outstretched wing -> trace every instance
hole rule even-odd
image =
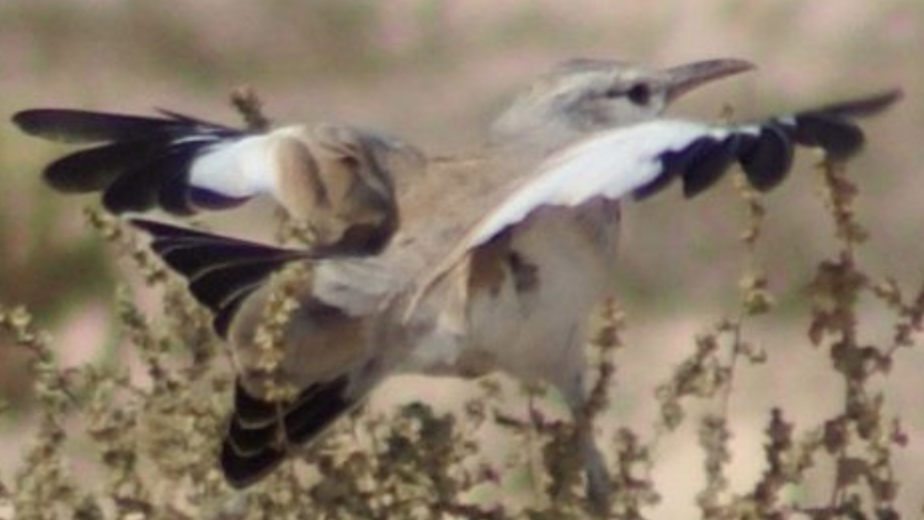
[[[321,243],[340,242],[341,246],[365,254],[380,250],[398,225],[395,192],[423,171],[425,160],[418,150],[386,134],[343,125],[289,126],[262,133],[254,133],[162,110],[163,117],[148,117],[64,109],[37,109],[20,112],[12,119],[24,132],[56,141],[101,144],[66,155],[47,166],[44,175],[51,186],[63,192],[80,193],[103,192],[103,205],[113,213],[139,212],[158,207],[176,215],[187,215],[202,210],[219,210],[237,206],[259,195],[270,195],[292,215],[310,224]]]
[[[244,363],[236,381],[234,404],[222,445],[220,458],[222,469],[229,483],[237,487],[245,487],[257,482],[271,472],[297,447],[313,440],[338,418],[359,404],[381,376],[381,369],[371,369],[362,362],[368,358],[361,335],[347,332],[360,326],[358,319],[345,310],[318,299],[303,298],[291,318],[298,321],[286,341],[287,374],[300,389],[299,396],[289,401],[270,401],[248,391],[248,383],[255,384],[245,360],[252,345],[234,344],[239,361]],[[134,219],[131,223],[153,237],[152,248],[168,265],[186,278],[193,296],[215,313],[213,325],[218,334],[227,339],[230,326],[244,302],[275,271],[288,262],[317,258],[303,251],[283,249],[147,220]]]
[[[351,338],[343,330],[355,325],[354,319],[341,310],[320,300],[305,299],[291,319],[299,320],[294,337],[285,347],[296,365],[308,360],[317,368],[327,362],[330,370],[322,370],[324,377],[314,377],[318,372],[298,366],[290,367],[289,374],[303,374],[293,382],[301,387],[299,395],[291,401],[267,401],[247,390],[248,371],[245,366],[237,377],[233,409],[223,441],[220,458],[222,469],[229,483],[237,487],[245,487],[255,483],[268,474],[290,454],[293,448],[313,440],[339,417],[359,404],[374,382],[375,375],[359,363],[363,357],[362,345],[338,344],[335,340]],[[288,262],[312,258],[303,251],[283,249],[147,220],[136,219],[131,223],[153,237],[152,248],[169,266],[185,277],[195,298],[214,313],[213,326],[218,334],[227,339],[229,328],[242,304],[275,271]],[[246,357],[247,345],[235,345],[239,355]]]
[[[450,254],[433,270],[426,274],[414,302],[438,279],[471,251],[527,218],[532,213],[545,206],[579,206],[597,197],[616,200],[631,196],[640,199],[653,195],[680,178],[686,197],[695,196],[712,186],[735,162],[741,166],[750,184],[763,192],[779,184],[791,170],[795,146],[820,147],[832,160],[846,160],[859,151],[864,143],[863,133],[852,119],[878,113],[899,99],[900,91],[886,93],[748,124],[714,125],[676,120],[657,120],[600,132],[566,149],[544,161],[526,181],[521,183],[472,226]]]
[[[103,203],[111,212],[142,211],[158,206],[171,213],[185,215],[200,209],[217,209],[237,205],[269,187],[259,173],[248,169],[225,172],[225,182],[216,184],[212,178],[191,175],[194,166],[207,157],[231,150],[250,149],[262,138],[246,131],[170,112],[163,112],[163,117],[150,117],[66,109],[36,109],[19,112],[12,119],[25,133],[55,141],[96,145],[65,156],[48,165],[44,171],[45,179],[57,190],[70,193],[103,192]]]
[[[130,223],[153,237],[151,245],[154,252],[163,259],[166,264],[179,273],[187,280],[190,291],[197,300],[213,312],[213,328],[219,336],[225,338],[232,320],[243,301],[265,282],[269,276],[288,262],[308,258],[306,251],[280,248],[143,219],[134,219]]]

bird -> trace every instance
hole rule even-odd
[[[672,102],[703,84],[753,69],[749,62],[735,59],[708,60],[662,69],[605,59],[577,59],[560,64],[522,90],[493,122],[484,148],[462,158],[425,158],[424,172],[393,196],[397,223],[380,249],[345,255],[309,248],[283,248],[136,217],[129,222],[151,237],[151,247],[167,265],[187,279],[193,296],[213,311],[215,332],[233,345],[240,369],[219,462],[230,484],[243,488],[260,481],[300,446],[316,438],[341,415],[357,406],[384,378],[403,372],[474,377],[496,371],[556,387],[576,416],[586,402],[584,344],[590,310],[613,294],[621,205],[630,200],[644,200],[678,183],[688,199],[706,191],[737,163],[751,187],[764,192],[779,185],[791,169],[795,146],[820,148],[832,161],[847,161],[861,149],[865,138],[855,119],[879,113],[901,98],[900,89],[747,122],[704,122],[666,117],[662,113]],[[295,293],[298,304],[283,332],[282,381],[298,390],[294,398],[274,401],[255,363],[255,335],[273,290],[271,275],[290,264],[307,266],[311,276]],[[603,507],[612,492],[604,458],[590,431],[577,438],[585,469],[588,498]],[[55,124],[22,124],[26,117],[17,122],[32,131]],[[391,175],[404,175],[393,169],[382,170]]]

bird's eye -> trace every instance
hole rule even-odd
[[[637,105],[646,105],[649,103],[651,96],[651,89],[647,84],[639,83],[631,87],[626,93],[626,94],[630,101]]]

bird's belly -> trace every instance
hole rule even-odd
[[[524,379],[550,380],[558,372],[567,372],[571,364],[582,362],[582,356],[573,355],[572,349],[582,348],[587,320],[594,307],[611,293],[618,235],[618,209],[614,203],[601,200],[578,212],[572,209],[556,209],[541,213],[512,239],[512,249],[532,271],[533,284],[520,287],[510,287],[501,298],[485,292],[473,296],[469,316],[473,349],[494,352],[497,367]]]
[[[502,370],[526,380],[550,380],[550,375],[581,359],[570,351],[583,345],[584,326],[591,311],[603,298],[611,293],[613,267],[618,235],[618,211],[614,203],[601,201],[580,211],[553,208],[540,212],[516,229],[502,251],[486,251],[483,259],[473,258],[471,268],[480,272],[473,272],[466,293],[462,328],[437,327],[423,337],[405,367],[416,372],[477,376],[495,370]]]

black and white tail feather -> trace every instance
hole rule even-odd
[[[268,401],[249,394],[239,380],[235,385],[234,406],[222,445],[220,459],[222,469],[228,482],[236,487],[245,487],[258,481],[282,462],[294,447],[304,444],[315,437],[340,416],[355,407],[361,399],[348,391],[351,376],[348,372],[326,381],[319,381],[301,390],[296,398],[288,402]],[[213,313],[213,327],[220,337],[227,339],[230,326],[242,302],[266,282],[273,273],[291,261],[304,261],[318,256],[301,250],[280,248],[144,219],[132,219],[132,225],[152,236],[151,248],[166,264],[184,277],[193,296]]]
[[[750,185],[761,191],[772,189],[784,180],[792,166],[795,146],[820,148],[829,160],[845,161],[860,151],[864,143],[864,136],[854,119],[876,114],[901,99],[901,91],[895,90],[875,95],[751,123],[721,125],[669,119],[657,119],[630,126],[600,131],[548,158],[527,181],[520,184],[475,224],[451,253],[427,275],[413,301],[417,301],[433,284],[474,249],[528,218],[532,213],[545,206],[577,207],[596,198],[619,200],[629,197],[644,199],[660,192],[679,178],[686,197],[696,196],[715,184],[735,163],[741,166]]]
[[[97,145],[65,156],[46,166],[44,177],[52,187],[62,192],[79,193],[103,192],[103,205],[113,213],[140,212],[159,207],[174,215],[188,215],[200,210],[222,209],[239,205],[267,188],[258,184],[259,179],[245,179],[237,185],[215,179],[215,175],[196,177],[193,173],[193,165],[204,156],[260,136],[247,131],[160,109],[161,118],[66,109],[35,109],[18,112],[12,120],[26,133],[58,142]]]

